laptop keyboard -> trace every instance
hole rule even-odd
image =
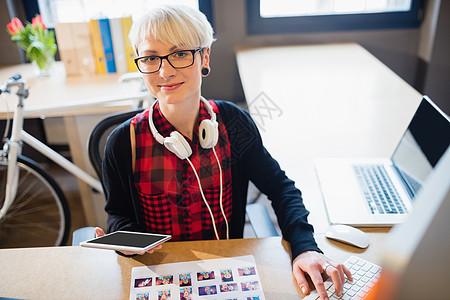
[[[334,285],[331,278],[327,278],[324,283],[329,299],[341,299],[345,300],[362,299],[372,290],[375,284],[379,280],[381,269],[381,267],[355,256],[351,256],[343,264],[352,272],[353,282],[346,280],[341,297],[336,297]],[[316,290],[313,290],[309,295],[304,298],[304,300],[315,300],[320,298]]]
[[[403,214],[409,212],[400,198],[387,173],[384,167],[380,165],[355,165],[353,168],[362,188],[364,195],[372,214]]]

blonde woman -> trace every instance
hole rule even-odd
[[[313,237],[313,229],[307,220],[308,212],[303,205],[301,193],[263,146],[258,130],[248,113],[230,102],[207,100],[201,94],[202,78],[209,75],[211,46],[214,41],[212,28],[204,15],[197,10],[182,6],[163,6],[147,13],[138,21],[134,23],[129,36],[137,56],[135,61],[149,91],[157,100],[148,109],[122,124],[110,135],[105,151],[103,166],[103,184],[107,200],[105,208],[108,214],[108,232],[123,230],[171,234],[173,240],[188,240],[242,238],[243,234],[248,183],[252,181],[272,202],[284,238],[290,242],[293,260],[293,274],[304,294],[310,293],[305,274],[309,275],[323,299],[327,298],[321,274],[325,272],[332,277],[337,290],[341,291],[346,276],[351,279],[350,271],[343,265],[330,260],[322,254]],[[96,228],[97,236],[104,235],[103,229]]]

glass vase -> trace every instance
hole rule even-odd
[[[38,60],[33,60],[32,63],[34,67],[36,77],[47,77],[51,76],[53,70],[53,66],[55,61],[53,55],[48,54],[44,56],[43,56]]]

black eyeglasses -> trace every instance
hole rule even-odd
[[[166,59],[173,68],[178,69],[186,68],[193,65],[194,61],[195,53],[201,50],[203,48],[199,48],[194,50],[182,50],[176,51],[165,56],[155,56],[157,55],[139,57],[134,59],[139,71],[145,74],[149,74],[154,73],[160,70],[162,63],[163,59]]]

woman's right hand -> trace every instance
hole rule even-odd
[[[146,253],[153,253],[154,251],[162,248],[162,245],[159,245],[155,247],[151,249],[150,249],[146,252],[136,252],[122,251],[118,251],[121,253],[127,256],[135,255],[137,254],[142,255]],[[98,227],[95,227],[94,229],[96,237],[100,237],[105,235],[105,233],[102,228]]]

